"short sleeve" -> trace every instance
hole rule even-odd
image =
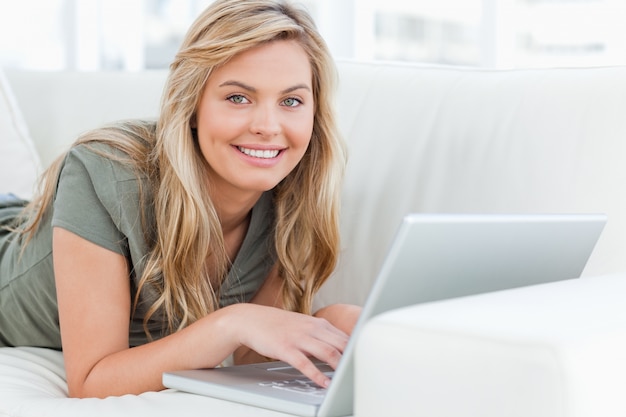
[[[55,197],[52,224],[54,226],[63,228],[89,241],[114,252],[125,255],[127,251],[124,234],[119,230],[114,219],[116,203],[116,181],[112,174],[111,164],[108,159],[94,152],[88,152],[84,146],[72,149],[68,154],[61,171]]]

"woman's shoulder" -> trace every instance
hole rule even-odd
[[[146,159],[143,148],[133,146],[132,142],[118,141],[97,131],[94,131],[71,147],[62,163],[54,197],[54,223],[72,230],[82,231],[74,233],[83,236],[82,232],[90,233],[95,226],[93,223],[98,223],[99,237],[99,245],[109,248],[115,247],[114,243],[120,238],[116,233],[121,233],[125,236],[131,236],[139,221],[146,215],[152,199],[152,187],[148,176],[141,164],[141,158]]]
[[[132,136],[128,136],[126,132],[117,128],[106,128],[92,131],[85,135],[74,144],[66,155],[59,172],[57,195],[61,189],[71,196],[78,194],[91,194],[112,211],[119,210],[120,205],[126,207],[136,205],[138,201],[147,201],[151,199],[152,182],[154,178],[149,173],[155,171],[149,166],[151,147],[149,140]]]

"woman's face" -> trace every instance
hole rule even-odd
[[[212,189],[219,193],[244,193],[254,195],[273,188],[290,173],[302,158],[309,144],[312,134],[315,108],[312,87],[312,72],[308,57],[297,41],[281,41],[272,42],[241,53],[213,72],[208,79],[198,107],[195,121],[200,149],[210,168]]]

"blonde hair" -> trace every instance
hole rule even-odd
[[[142,287],[155,287],[159,296],[149,308],[143,322],[145,329],[149,318],[158,312],[167,323],[168,332],[183,328],[218,308],[219,288],[230,267],[219,219],[210,197],[206,162],[199,151],[190,123],[193,119],[205,84],[213,69],[224,64],[237,54],[274,40],[295,40],[309,56],[313,77],[312,84],[316,108],[311,142],[303,158],[296,167],[275,189],[276,220],[274,237],[278,272],[283,281],[281,298],[286,309],[310,314],[314,295],[335,268],[339,252],[339,195],[345,162],[345,149],[338,133],[332,106],[336,72],[331,56],[308,13],[283,0],[218,0],[206,9],[192,25],[170,69],[155,130],[147,124],[135,123],[95,131],[77,142],[106,141],[126,152],[137,170],[151,179],[154,195],[155,232],[148,236],[151,250],[138,286],[135,307]],[[47,188],[33,206],[46,207],[50,202],[54,187],[49,180]],[[48,178],[58,175],[60,160],[51,169]]]

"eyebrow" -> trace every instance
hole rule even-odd
[[[237,81],[232,80],[230,81],[226,81],[220,84],[219,87],[230,86],[236,86],[248,91],[256,93],[257,89],[244,83]],[[282,94],[287,94],[291,92],[295,91],[299,89],[305,89],[311,92],[311,88],[305,84],[298,84],[291,87],[285,89],[280,92]]]

